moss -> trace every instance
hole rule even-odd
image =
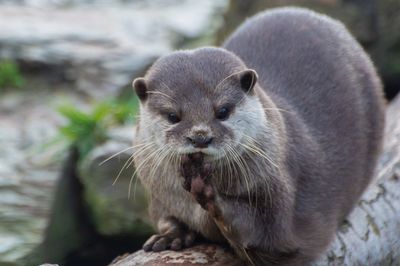
[[[147,201],[142,187],[139,188],[134,199],[128,199],[126,194],[121,192],[127,187],[128,183],[121,180],[117,186],[111,186],[108,180],[101,180],[104,175],[98,174],[97,176],[95,172],[81,177],[81,179],[84,184],[85,190],[84,194],[85,200],[90,209],[92,217],[98,232],[103,235],[108,236],[125,234],[126,235],[146,235],[152,232],[147,215]]]
[[[20,88],[23,84],[24,86],[24,80],[18,66],[15,62],[6,60],[4,61],[0,61],[0,89],[2,89],[10,87],[15,88]]]
[[[368,224],[369,224],[371,228],[373,233],[378,236],[380,236],[380,230],[378,226],[375,221],[375,220],[371,215],[367,214],[367,218]]]

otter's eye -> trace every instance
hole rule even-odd
[[[230,111],[227,107],[223,107],[218,110],[217,110],[216,114],[216,118],[220,120],[225,120],[229,117]]]
[[[179,122],[180,122],[180,118],[174,113],[169,113],[167,116],[169,122],[173,124],[175,124]]]

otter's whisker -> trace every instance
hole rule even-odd
[[[294,115],[296,115],[292,112],[281,108],[262,108],[265,110],[274,110],[288,113]]]
[[[116,153],[110,156],[101,162],[100,161],[99,166],[103,165],[103,164],[119,155],[131,149],[137,148],[143,146],[148,145],[145,143],[141,143],[143,144],[139,144],[137,145],[131,146]]]
[[[250,178],[249,177],[249,170],[246,163],[242,160],[240,156],[231,146],[228,146],[232,156],[236,162],[237,167],[238,166],[241,173],[242,174],[246,185],[248,197],[249,199],[249,205],[251,205],[251,194],[249,182]]]
[[[270,204],[270,208],[272,208],[272,200],[271,202],[272,197],[269,178],[260,174],[261,178],[257,179],[262,181],[263,186],[261,186],[263,189],[264,195],[268,195],[268,197],[263,196],[265,207],[268,203]],[[265,173],[265,169],[259,168],[261,167],[260,162],[254,158],[255,157],[250,155],[248,150],[246,149],[245,148],[244,152],[249,155],[248,158],[252,159],[253,165],[257,167],[257,172],[260,173]],[[265,161],[262,161],[262,166],[263,164],[265,168],[269,168],[269,164],[268,166]],[[256,200],[256,204],[258,204],[258,188],[258,183],[256,191],[257,193]],[[272,178],[274,177],[269,177]]]
[[[222,150],[224,154],[222,158],[222,162],[220,162],[220,171],[221,179],[224,180],[225,180],[225,177],[223,175],[223,170],[224,170],[223,166],[226,165],[228,174],[228,183],[227,190],[229,190],[232,184],[231,183],[233,178],[232,173],[232,169],[230,163],[229,156],[227,156],[227,154],[225,150]]]
[[[164,146],[159,149],[161,149],[161,153],[157,153],[153,160],[152,159],[153,163],[151,164],[152,170],[148,177],[150,180],[154,180],[155,174],[159,166],[159,165],[163,159],[164,158],[159,158],[164,155],[161,155],[166,153],[167,152],[162,152],[167,145],[164,145]],[[136,194],[136,190],[138,179],[139,178],[136,178],[134,186],[133,198],[135,199]],[[154,166],[157,162],[157,166],[155,168]]]
[[[223,79],[215,86],[215,90],[217,90],[221,84],[230,78],[234,76],[242,73],[247,71],[247,69],[243,70],[241,70],[233,73],[227,76]]]
[[[151,94],[157,94],[161,95],[174,102],[176,102],[172,97],[162,92],[158,91],[149,91],[146,93]]]
[[[255,154],[256,154],[264,158],[265,159],[273,166],[277,169],[279,168],[277,164],[273,162],[273,161],[266,153],[256,146],[251,144],[249,145],[243,143],[239,143],[239,145],[240,145],[247,149]]]
[[[140,172],[141,169],[153,156],[157,155],[158,152],[162,151],[162,148],[164,147],[161,147],[155,150],[144,158],[140,165],[137,166],[134,172],[131,177],[129,184],[128,191],[128,199],[130,198],[131,190],[131,188],[134,176],[139,172]]]
[[[280,177],[281,176],[282,176],[281,168],[278,165],[278,163],[274,162],[270,156],[264,151],[255,144],[262,146],[258,141],[251,137],[247,135],[245,135],[243,136],[251,141],[249,144],[248,142],[248,144],[255,149],[264,156],[261,157],[264,157],[272,166],[276,167],[273,170],[277,171]],[[254,143],[251,143],[252,141]],[[257,154],[257,153],[258,152],[254,153]]]
[[[169,152],[170,148],[166,145],[163,145],[161,152],[156,155],[159,155],[154,158],[154,162],[152,165],[152,169],[149,174],[149,178],[152,180],[154,180],[155,175],[160,165],[169,154]],[[163,179],[162,180],[163,182]]]
[[[117,182],[124,169],[128,169],[130,167],[134,160],[134,156],[137,154],[141,154],[139,153],[143,152],[153,145],[153,143],[148,143],[145,145],[143,145],[142,149],[135,151],[127,160],[124,164],[122,168],[120,170],[117,176],[114,180],[112,184],[113,186]]]

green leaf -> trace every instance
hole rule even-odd
[[[81,158],[97,145],[107,140],[107,131],[109,128],[118,124],[132,123],[134,120],[139,106],[138,101],[135,97],[128,97],[127,99],[119,100],[115,99],[99,103],[94,106],[90,112],[84,112],[71,105],[65,105],[58,108],[59,113],[63,115],[67,120],[67,124],[59,128],[59,132],[69,143],[77,148],[81,156]]]

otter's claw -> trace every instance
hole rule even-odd
[[[166,217],[160,219],[158,223],[159,234],[154,235],[147,240],[143,246],[144,251],[153,251],[157,252],[162,251],[168,249],[175,250],[179,250],[185,247],[190,247],[193,243],[197,235],[192,231],[184,224],[173,217]]]
[[[195,239],[195,233],[191,231],[187,232],[182,232],[179,234],[167,233],[161,234],[157,234],[152,236],[147,240],[143,246],[144,251],[148,252],[149,251],[159,252],[165,250],[170,249],[175,251],[180,250],[185,247],[191,247]]]

